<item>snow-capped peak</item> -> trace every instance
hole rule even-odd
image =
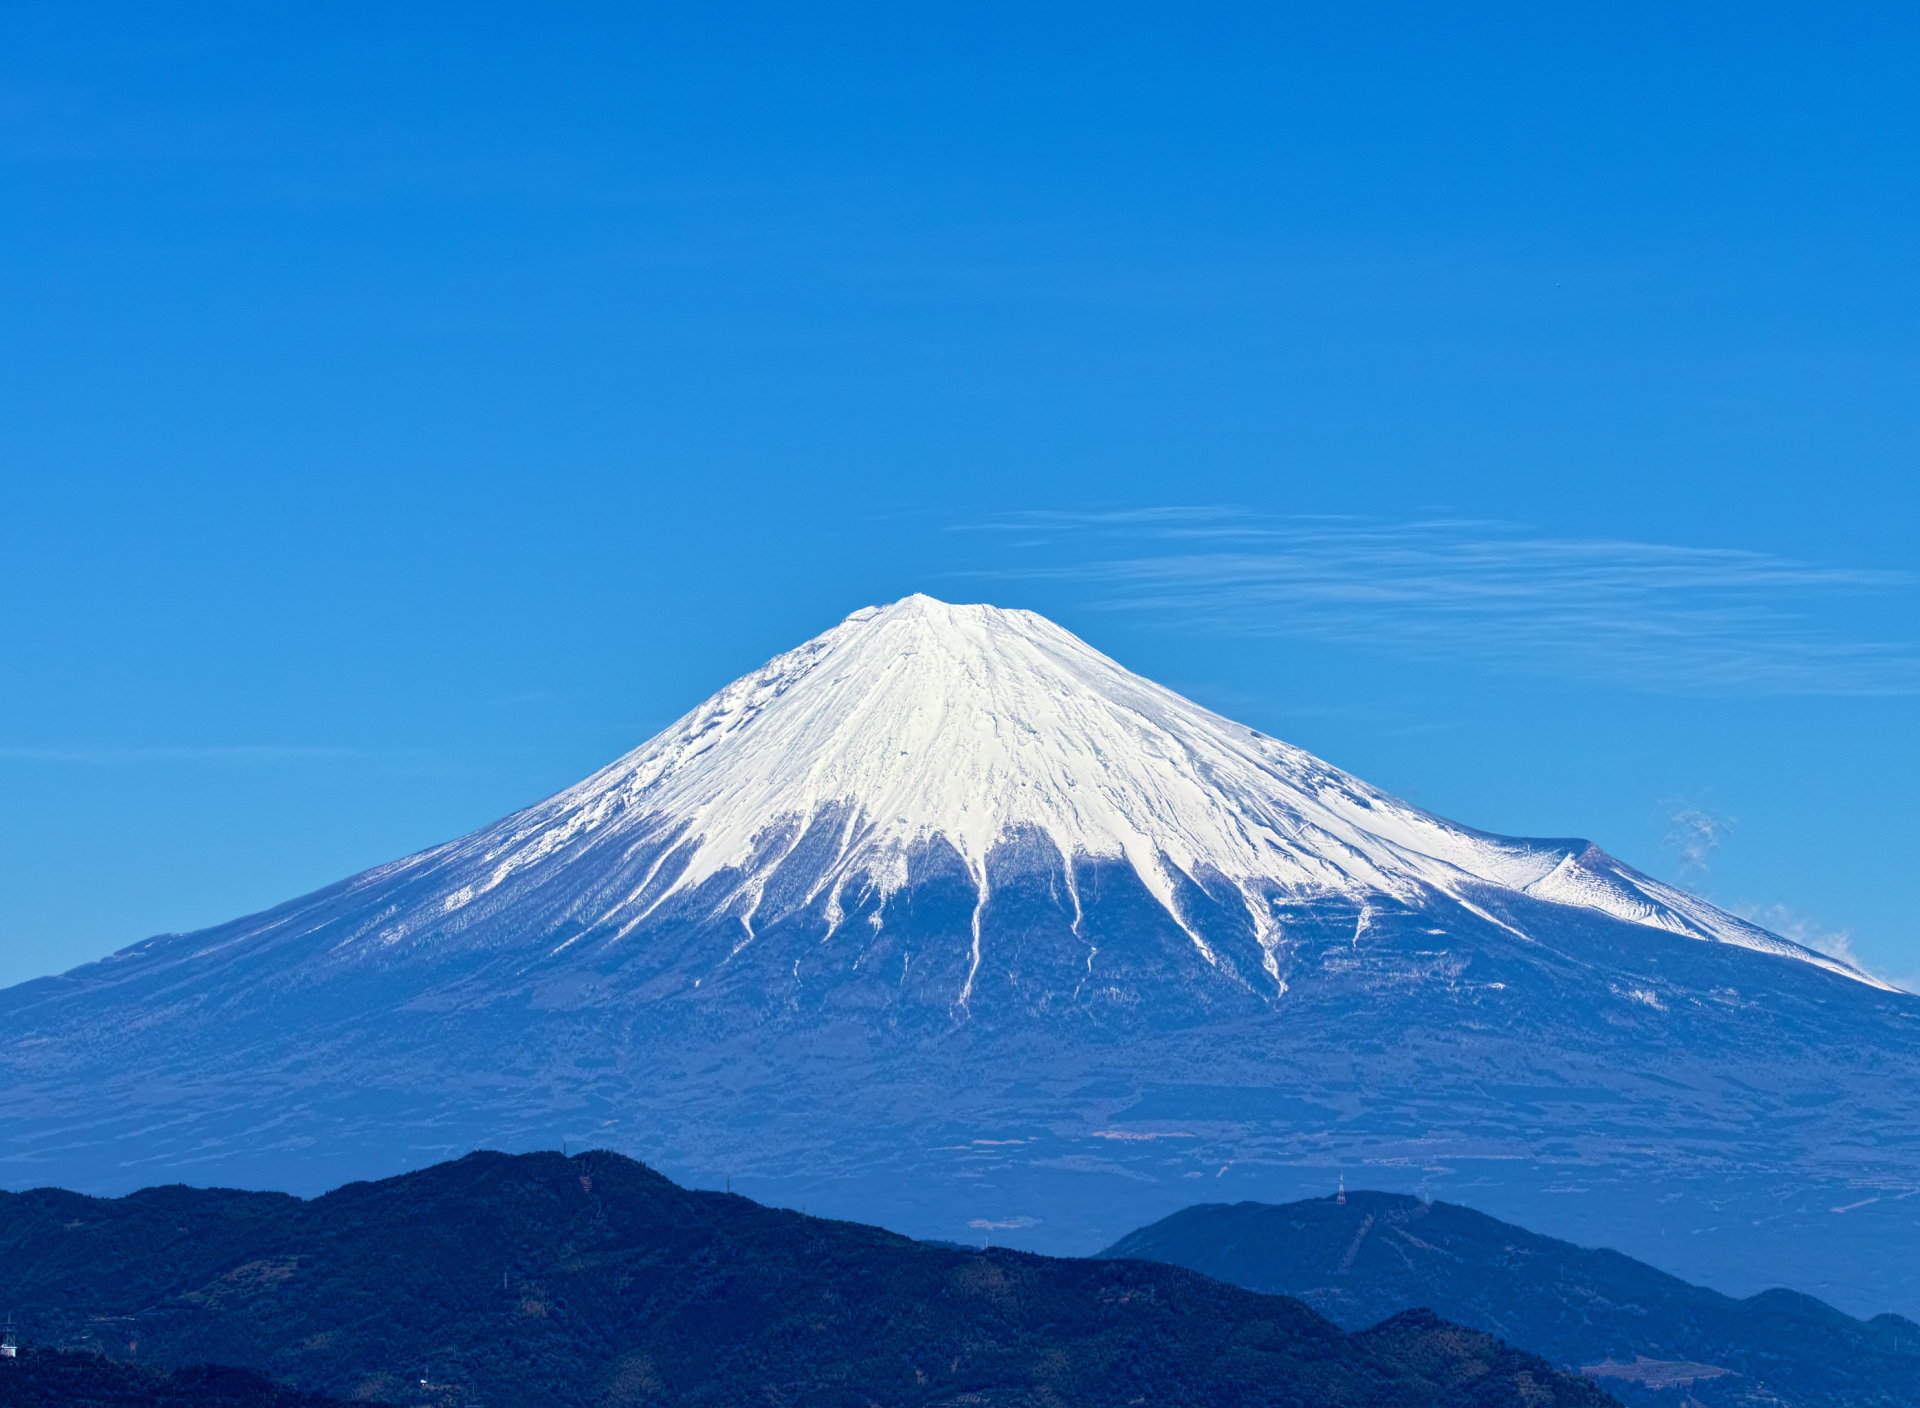
[[[1010,837],[1043,838],[1064,858],[1123,858],[1211,962],[1213,953],[1178,901],[1183,878],[1211,891],[1237,888],[1277,980],[1275,898],[1329,894],[1385,894],[1410,903],[1438,891],[1505,928],[1480,902],[1488,885],[1683,933],[1784,953],[1871,982],[1854,968],[1801,948],[1634,872],[1582,843],[1525,842],[1471,831],[1401,802],[1289,745],[1228,720],[1126,669],[1039,614],[984,605],[951,605],[917,593],[885,607],[869,607],[724,689],[652,740],[579,785],[453,848],[484,847],[487,873],[448,898],[449,910],[469,903],[573,841],[604,828],[678,829],[675,866],[659,865],[599,922],[630,932],[667,901],[725,873],[738,877],[721,905],[751,936],[765,881],[820,819],[832,818],[836,842],[813,887],[836,923],[843,889],[854,882],[886,894],[907,883],[907,859],[917,844],[941,837],[959,853],[986,903],[989,851]]]

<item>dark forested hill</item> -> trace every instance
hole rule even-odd
[[[1527,1231],[1461,1206],[1396,1194],[1348,1192],[1342,1201],[1326,1198],[1279,1205],[1252,1203],[1198,1205],[1132,1233],[1101,1254],[1108,1257],[1149,1258],[1187,1267],[1247,1288],[1300,1298],[1341,1325],[1356,1329],[1416,1305],[1506,1340],[1564,1366],[1587,1367],[1628,1400],[1779,1403],[1815,1408],[1913,1408],[1920,1403],[1920,1326],[1895,1314],[1859,1321],[1811,1297],[1780,1289],[1738,1300],[1685,1282],[1613,1251],[1586,1249]]]
[[[815,1219],[723,1194],[684,1190],[640,1164],[614,1155],[481,1155],[313,1199],[171,1186],[106,1201],[54,1190],[0,1195],[0,1305],[12,1306],[26,1339],[169,1365],[206,1361],[240,1364],[311,1391],[434,1405],[690,1404],[827,1405],[980,1403],[1322,1405],[1339,1408],[1602,1408],[1603,1392],[1484,1336],[1417,1314],[1350,1335],[1295,1300],[1251,1293],[1172,1266],[936,1248],[870,1227]]]
[[[223,1366],[194,1366],[169,1372],[88,1353],[52,1351],[28,1346],[16,1358],[0,1360],[0,1408],[345,1408],[338,1401],[285,1388],[247,1371]]]

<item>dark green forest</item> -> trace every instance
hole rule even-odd
[[[338,1408],[337,1400],[306,1394],[276,1384],[258,1374],[227,1366],[189,1366],[171,1372],[87,1352],[67,1352],[28,1347],[16,1359],[0,1360],[0,1408]]]
[[[685,1190],[641,1164],[613,1154],[483,1154],[306,1201],[283,1195],[166,1186],[107,1201],[52,1189],[0,1195],[0,1303],[13,1308],[25,1342],[158,1366],[236,1364],[293,1388],[351,1399],[442,1405],[845,1405],[1268,1405],[1303,1408],[1597,1408],[1611,1401],[1596,1385],[1421,1311],[1351,1335],[1295,1299],[1249,1292],[1174,1266],[1139,1261],[1063,1259],[927,1245],[873,1227],[816,1219],[726,1194]]]
[[[1565,1365],[1633,1364],[1640,1359],[1701,1366],[1709,1376],[1662,1384],[1608,1375],[1607,1386],[1634,1408],[1741,1408],[1752,1403],[1800,1408],[1920,1408],[1920,1325],[1892,1313],[1859,1320],[1807,1295],[1776,1287],[1741,1300],[1696,1286],[1614,1251],[1581,1248],[1460,1206],[1398,1194],[1354,1191],[1339,1200],[1198,1205],[1128,1235],[1101,1255],[1166,1261],[1263,1293],[1296,1296],[1347,1328],[1368,1326],[1409,1305],[1420,1305]]]

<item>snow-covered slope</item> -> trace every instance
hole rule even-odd
[[[880,902],[868,922],[884,924],[884,901],[910,884],[909,857],[936,839],[953,847],[977,890],[966,977],[953,999],[964,1007],[980,960],[978,918],[992,896],[988,856],[1012,836],[1044,841],[1059,858],[1123,860],[1211,965],[1219,957],[1182,909],[1181,886],[1234,891],[1257,937],[1269,988],[1284,988],[1276,951],[1285,943],[1274,902],[1333,894],[1414,902],[1437,891],[1484,915],[1472,896],[1491,886],[1689,935],[1782,954],[1870,984],[1878,980],[1630,870],[1586,843],[1511,840],[1460,827],[1393,798],[1296,748],[1225,719],[1129,671],[1036,613],[915,597],[865,610],[721,691],[642,747],[555,798],[424,858],[438,883],[359,942],[391,945],[423,931],[445,938],[448,917],[551,881],[544,871],[576,862],[579,846],[621,850],[672,835],[628,890],[592,888],[566,913],[583,934],[620,942],[675,900],[701,891],[708,915],[737,923],[741,944],[751,941],[771,882],[805,841],[811,849],[808,883],[783,904],[823,902],[830,927],[844,920],[847,889]],[[1061,875],[1075,904],[1074,866]]]
[[[748,1192],[945,1237],[976,1235],[1082,1252],[1199,1197],[1297,1198],[1347,1171],[1380,1187],[1430,1188],[1559,1235],[1617,1245],[1731,1290],[1783,1278],[1857,1309],[1920,1309],[1912,1274],[1871,1266],[1892,1247],[1920,1266],[1908,1195],[1920,1195],[1920,1001],[1631,870],[1586,841],[1502,838],[1438,818],[1138,677],[1038,615],[915,598],[863,611],[735,683],[593,778],[473,834],[216,929],[150,939],[74,972],[0,992],[0,1179],[110,1190],[182,1178],[312,1189],[472,1148],[596,1139],[695,1180],[734,1176]],[[1652,1244],[1684,1231],[1685,1261]]]

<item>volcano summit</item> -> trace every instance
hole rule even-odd
[[[1086,1252],[1188,1202],[1326,1191],[1339,1175],[1436,1192],[1572,1240],[1603,1241],[1734,1293],[1785,1280],[1850,1308],[1919,1310],[1920,1000],[1634,871],[1585,841],[1501,838],[1442,820],[1138,677],[1033,613],[912,598],[862,612],[720,692],[650,742],[574,787],[478,832],[233,924],[146,940],[93,965],[0,992],[0,1177],[107,1193],[174,1178],[312,1190],[485,1146],[516,1148],[582,1138],[637,1154],[672,1174],[925,1234]]]

